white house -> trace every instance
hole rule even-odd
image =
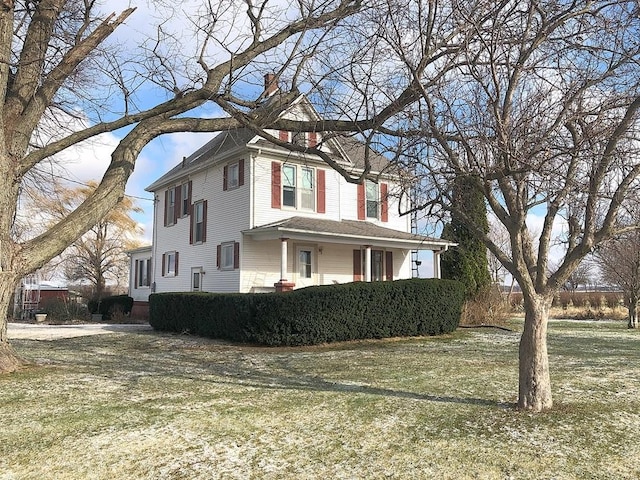
[[[452,243],[411,233],[410,216],[398,214],[408,208],[406,197],[399,196],[398,176],[391,172],[386,158],[369,150],[374,180],[358,185],[348,182],[315,154],[294,152],[269,142],[245,128],[220,133],[146,188],[155,197],[153,246],[131,252],[131,294],[137,302],[145,302],[150,292],[200,291],[215,292],[265,292],[287,290],[316,285],[357,281],[385,281],[412,277],[411,250],[430,250],[434,252],[434,276],[439,278],[439,254]],[[274,137],[300,145],[319,149],[355,175],[363,171],[365,147],[351,138],[310,133],[270,130]],[[303,95],[282,116],[297,119],[316,119],[317,115]]]

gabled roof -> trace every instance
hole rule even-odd
[[[327,242],[360,245],[371,244],[375,246],[380,246],[419,250],[440,250],[457,244],[444,240],[400,231],[384,227],[367,221],[345,220],[338,221],[296,216],[279,221],[243,231],[242,234],[254,237],[258,240],[266,240],[284,238],[300,240],[327,241]]]
[[[215,157],[223,154],[246,146],[255,136],[253,132],[246,128],[237,128],[218,133],[215,137],[190,155],[186,157],[178,164],[151,184],[145,190],[151,192],[163,186],[202,168],[214,161]]]
[[[238,151],[251,145],[258,147],[267,148],[286,155],[292,152],[286,148],[276,145],[256,135],[250,130],[246,128],[235,128],[219,133],[213,138],[147,187],[146,191],[152,192],[164,187],[214,163],[218,159],[223,158],[235,151]],[[336,162],[345,166],[348,171],[363,171],[365,163],[365,154],[368,147],[347,134],[327,136],[326,142],[334,152],[330,155],[335,158]],[[369,148],[369,161],[373,172],[381,173],[387,171],[389,164],[389,159]],[[311,116],[319,118],[313,107],[302,94],[292,105],[302,104],[303,108],[310,110]],[[271,97],[267,102],[273,101]]]

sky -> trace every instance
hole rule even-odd
[[[145,147],[137,160],[135,169],[126,187],[126,194],[134,198],[143,212],[132,215],[144,230],[141,240],[147,244],[151,244],[152,230],[153,204],[152,194],[143,189],[179,162],[213,137],[216,133],[180,133],[165,135],[154,140]],[[153,36],[158,22],[163,19],[163,29],[179,38],[183,52],[197,52],[196,38],[188,33],[192,28],[190,19],[184,12],[195,12],[197,1],[177,2],[164,8],[154,8],[150,1],[135,1],[117,0],[104,3],[109,11],[120,12],[133,4],[137,9],[125,24],[117,28],[110,40],[127,46],[136,42],[131,39],[141,39]],[[83,145],[64,154],[64,162],[66,169],[64,176],[73,181],[84,183],[89,180],[100,180],[110,160],[110,156],[124,132],[116,132],[102,135],[89,145]],[[431,277],[433,270],[431,252],[421,252],[419,257],[422,262],[420,269],[420,277]],[[539,234],[544,216],[544,209],[530,215],[527,222],[534,233]],[[141,101],[150,105],[160,97],[152,91],[141,91]],[[563,226],[558,222],[554,227],[554,234],[561,234]],[[552,252],[552,258],[560,258],[562,252],[557,249]],[[242,24],[237,24],[229,28],[235,29],[240,28]],[[215,56],[216,52],[212,50],[211,55]]]

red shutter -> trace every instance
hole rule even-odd
[[[174,217],[174,223],[177,223],[177,219],[182,216],[182,196],[181,185],[178,185],[175,189],[175,194]]]
[[[244,183],[244,159],[240,159],[238,165],[238,185],[243,187]]]
[[[239,267],[239,245],[241,245],[237,242],[234,242],[234,257],[233,262],[234,266],[233,267],[234,269],[238,269]]]
[[[317,145],[317,133],[315,132],[309,132],[308,135],[308,146],[311,148],[315,148]]]
[[[381,208],[381,222],[388,222],[388,186],[385,182],[380,184]]]
[[[195,227],[194,223],[195,219],[194,221],[195,216],[193,215],[193,211],[194,207],[191,203],[189,208],[190,214],[190,219],[189,240],[189,244],[193,244],[194,227]]]
[[[221,256],[221,244],[218,244],[216,248],[216,265],[218,269],[220,268],[221,264],[220,258]]]
[[[317,213],[326,213],[325,185],[325,170],[319,169],[317,171]]]
[[[281,167],[279,162],[272,162],[271,181],[271,204],[272,208],[281,209]]]
[[[202,229],[203,227],[202,238],[202,242],[205,243],[206,241],[207,223],[207,219],[208,201],[204,199],[203,204],[203,224]]]
[[[361,250],[353,250],[353,281],[363,281],[362,270],[362,255]]]
[[[192,181],[189,181],[188,184],[188,196],[187,201],[188,207],[187,205],[187,210],[185,213],[185,215],[190,215],[191,213],[192,193]]]
[[[289,132],[281,130],[279,132],[279,140],[284,142],[288,142]]]
[[[365,190],[364,182],[357,185],[357,212],[359,220],[365,220],[366,216]]]
[[[386,272],[386,280],[391,281],[393,280],[393,252],[391,251],[387,251],[386,254],[385,266]]]
[[[139,260],[135,260],[135,264],[134,281],[134,288],[137,289],[138,287],[138,280],[139,264]]]
[[[228,165],[225,165],[223,168],[223,191],[226,191],[228,188]]]
[[[179,253],[177,252],[175,252],[175,270],[174,275],[177,276],[178,276],[178,267]]]
[[[167,190],[165,191],[164,208],[164,226],[166,227],[168,224],[168,209],[169,191]]]
[[[179,216],[179,202],[178,198],[179,198],[180,187],[178,186],[179,187],[174,187],[174,208],[173,210],[174,214],[173,223],[175,225]]]
[[[166,254],[163,254],[162,257],[162,276],[165,276],[165,272],[166,258]]]

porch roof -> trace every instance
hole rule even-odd
[[[296,216],[241,232],[258,240],[290,239],[329,243],[337,243],[355,245],[366,245],[415,250],[442,250],[457,244],[444,240],[400,231],[384,227],[366,221],[344,220],[339,221]]]

